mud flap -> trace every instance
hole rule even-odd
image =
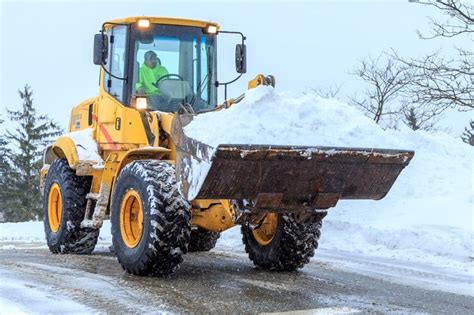
[[[324,209],[335,206],[339,199],[382,199],[388,192],[404,167],[407,166],[415,152],[411,151],[381,149],[304,146],[252,145],[220,145],[215,149],[193,139],[187,137],[181,132],[176,141],[177,149],[176,169],[181,191],[187,198],[204,199],[225,199],[250,200],[258,209],[301,208]],[[193,172],[198,168],[200,173]]]

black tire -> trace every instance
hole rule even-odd
[[[302,267],[309,262],[317,247],[321,232],[322,217],[312,222],[299,223],[295,218],[294,214],[290,213],[288,214],[279,214],[278,219],[277,228],[273,238],[269,244],[265,245],[258,243],[253,234],[252,229],[248,224],[242,225],[241,230],[246,251],[255,265],[263,269],[279,271],[293,271]]]
[[[128,273],[143,276],[163,276],[175,272],[183,260],[183,254],[187,253],[191,228],[191,220],[190,203],[184,199],[178,190],[175,175],[174,166],[162,161],[154,160],[131,161],[121,172],[116,182],[113,194],[111,210],[111,216],[112,236],[115,253],[119,262]],[[133,190],[140,196],[143,213],[142,233],[137,245],[131,248],[124,241],[120,227],[120,215],[122,202],[125,195],[128,190]]]
[[[94,249],[99,236],[99,229],[81,228],[80,224],[84,218],[87,200],[86,195],[90,191],[91,183],[91,177],[76,176],[75,171],[70,168],[66,160],[58,159],[51,164],[46,177],[43,198],[43,220],[47,244],[51,252],[57,254],[57,253],[90,254]],[[51,189],[54,184],[59,185],[62,202],[62,213],[59,228],[55,233],[51,228],[49,221],[48,210],[48,197]]]
[[[221,234],[217,232],[211,232],[204,229],[198,227],[197,229],[193,229],[191,232],[189,247],[188,248],[189,252],[209,251],[214,248]]]

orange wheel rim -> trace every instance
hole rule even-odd
[[[143,219],[144,219],[142,202],[140,196],[134,189],[129,189],[122,200],[120,211],[120,227],[122,238],[126,246],[130,248],[133,248],[137,246],[141,239],[143,230]]]
[[[253,235],[255,239],[259,244],[264,246],[270,244],[275,236],[277,230],[278,218],[278,214],[274,213],[268,213],[263,220],[259,227],[252,230]]]
[[[48,198],[48,220],[51,231],[56,233],[59,229],[61,223],[62,215],[62,199],[60,187],[56,182],[51,187],[49,191]]]

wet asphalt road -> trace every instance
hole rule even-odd
[[[299,311],[327,313],[331,311],[366,313],[425,313],[464,314],[474,313],[474,298],[464,295],[424,289],[414,286],[397,284],[380,277],[366,276],[341,270],[334,264],[317,258],[301,271],[293,273],[282,273],[268,272],[256,269],[246,257],[220,252],[196,253],[188,254],[177,273],[167,278],[155,278],[131,276],[124,272],[111,252],[95,252],[89,256],[65,255],[51,255],[47,249],[0,250],[0,272],[5,279],[20,279],[33,287],[53,292],[55,296],[63,296],[99,312],[116,313],[151,313],[160,311],[178,313],[254,313]],[[3,289],[2,296],[10,294]]]

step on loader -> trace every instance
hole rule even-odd
[[[321,232],[321,224],[329,208],[334,207],[340,199],[380,199],[385,196],[402,170],[414,155],[413,151],[385,149],[276,145],[222,144],[215,148],[186,136],[183,129],[199,114],[238,106],[244,95],[233,99],[227,99],[227,85],[234,81],[220,82],[217,77],[217,55],[216,44],[218,36],[238,36],[235,56],[236,70],[240,77],[246,70],[246,54],[245,37],[242,33],[223,31],[216,23],[176,18],[150,17],[131,17],[104,22],[100,34],[94,36],[94,63],[100,66],[99,94],[72,108],[68,133],[57,138],[44,154],[41,181],[43,196],[44,225],[48,247],[52,253],[90,254],[94,249],[104,220],[110,219],[114,253],[126,272],[138,275],[164,276],[175,272],[187,252],[208,251],[214,247],[221,232],[237,225],[241,226],[245,248],[254,264],[268,270],[295,270],[304,266],[314,254]],[[249,89],[262,85],[275,86],[275,77],[258,75],[249,82]],[[218,106],[217,93],[220,86],[224,86],[225,102]],[[202,163],[208,168],[197,169]]]

